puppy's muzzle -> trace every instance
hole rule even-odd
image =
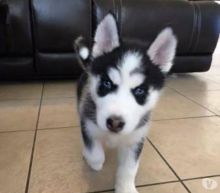
[[[120,132],[123,128],[125,124],[124,120],[120,117],[118,116],[113,116],[109,117],[106,121],[106,125],[109,130],[114,133],[116,133]]]

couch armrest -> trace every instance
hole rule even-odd
[[[211,1],[195,0],[191,3],[194,7],[196,15],[195,34],[193,42],[195,42],[194,43],[191,48],[190,52],[194,54],[212,54],[216,46],[216,44],[218,40],[220,32],[220,1]]]

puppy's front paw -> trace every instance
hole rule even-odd
[[[88,164],[93,170],[98,171],[102,170],[103,166],[103,162],[93,162],[86,160]]]
[[[83,156],[87,163],[91,168],[92,169],[96,171],[100,171],[103,167],[103,166],[105,159],[103,156],[98,156],[100,157],[88,155],[87,153],[83,152]]]

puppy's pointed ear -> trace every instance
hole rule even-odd
[[[156,39],[151,45],[147,52],[148,55],[153,63],[153,64],[158,65],[161,70],[165,73],[169,72],[173,64],[173,60],[175,56],[176,52],[177,42],[177,40],[171,28],[165,28],[157,37]]]
[[[118,47],[120,43],[119,41],[119,37],[117,25],[115,18],[113,15],[114,14],[108,13],[110,14],[107,14],[97,27],[94,38],[94,44],[92,50],[92,56],[95,58],[105,53],[111,52],[114,49]]]
[[[74,42],[74,49],[77,55],[77,56],[79,63],[83,69],[83,70],[87,71],[88,70],[88,66],[90,62],[90,51],[88,47],[85,42],[84,38],[81,36],[77,38]]]

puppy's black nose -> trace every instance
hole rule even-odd
[[[120,132],[123,128],[125,124],[123,119],[120,117],[116,116],[113,116],[109,117],[106,121],[107,128],[112,132],[116,133]]]

